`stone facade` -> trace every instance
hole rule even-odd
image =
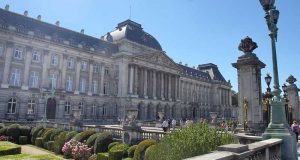
[[[13,120],[39,120],[43,118],[50,120],[68,121],[73,118],[72,109],[81,109],[81,116],[84,121],[96,122],[113,121],[124,118],[126,108],[138,108],[138,120],[157,120],[157,112],[161,111],[165,113],[165,118],[189,118],[194,119],[209,118],[209,112],[218,111],[219,117],[232,118],[231,97],[231,85],[223,77],[216,65],[212,64],[199,65],[197,69],[176,63],[164,52],[156,39],[142,29],[141,25],[130,20],[119,23],[115,30],[106,34],[99,39],[85,35],[83,31],[77,32],[60,27],[58,22],[54,25],[42,22],[40,16],[36,19],[11,12],[0,8],[0,81],[1,85],[0,92],[0,119]]]

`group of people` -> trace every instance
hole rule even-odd
[[[296,141],[298,141],[298,136],[300,131],[299,126],[299,125],[296,120],[294,120],[292,125],[291,126],[292,131],[295,133],[296,137]]]
[[[165,119],[162,123],[162,127],[164,132],[167,132],[169,130],[170,132],[171,126],[174,132],[176,125],[176,123],[177,123],[175,119]]]

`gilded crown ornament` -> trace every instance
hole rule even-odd
[[[247,36],[245,39],[242,39],[240,44],[239,45],[238,49],[246,54],[248,53],[252,53],[253,51],[254,50],[258,47],[255,41],[254,43],[251,38]]]

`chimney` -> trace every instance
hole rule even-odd
[[[24,16],[28,17],[26,16],[28,16],[28,11],[26,9],[24,12]]]
[[[41,21],[41,15],[38,15],[37,18],[37,20]]]
[[[9,5],[7,3],[5,6],[5,10],[8,11],[9,11]]]
[[[58,21],[56,21],[55,25],[58,26],[60,26],[60,22]]]
[[[83,34],[84,34],[84,29],[81,29],[80,33]]]

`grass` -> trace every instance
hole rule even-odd
[[[46,154],[42,155],[38,155],[22,154],[18,154],[16,155],[12,155],[2,156],[1,155],[0,160],[63,160],[63,158],[55,156],[56,155]]]
[[[19,145],[6,141],[0,141],[0,150],[5,150],[13,148],[19,147]]]

